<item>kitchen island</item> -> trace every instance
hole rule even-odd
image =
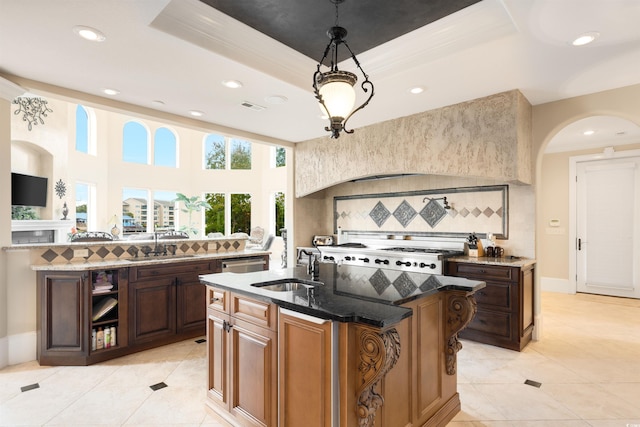
[[[461,348],[457,335],[471,320],[475,312],[474,292],[484,287],[484,282],[422,273],[410,273],[366,267],[329,264],[320,264],[319,276],[315,282],[304,267],[239,274],[227,273],[200,275],[201,281],[208,286],[207,298],[208,380],[207,405],[234,425],[243,426],[383,426],[445,426],[460,409],[456,375],[456,354]]]

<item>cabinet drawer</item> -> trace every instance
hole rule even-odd
[[[172,276],[180,274],[189,273],[202,274],[211,271],[210,262],[203,262],[185,263],[181,262],[173,264],[154,265],[135,267],[130,267],[129,278],[130,282],[145,279],[171,275]]]
[[[260,326],[275,330],[276,326],[276,310],[273,304],[260,301],[232,293],[231,296],[230,314],[237,318],[242,319]]]
[[[489,311],[478,309],[477,313],[466,329],[483,332],[495,336],[511,339],[512,321],[512,315],[508,313],[504,313]],[[465,334],[461,334],[462,337]]]
[[[207,287],[207,303],[208,307],[221,311],[228,313],[228,308],[229,292],[223,290]]]
[[[517,269],[513,269],[509,267],[504,267],[491,265],[464,263],[453,263],[449,268],[449,275],[468,277],[475,277],[483,279],[489,279],[510,280],[508,281],[518,280]]]
[[[478,291],[474,294],[478,304],[484,307],[489,306],[500,307],[511,311],[512,285],[507,283],[496,283],[486,282],[486,287]]]

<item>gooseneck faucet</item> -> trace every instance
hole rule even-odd
[[[319,275],[319,264],[317,258],[314,253],[308,251],[302,248],[300,252],[309,257],[307,269],[307,273],[312,276],[313,281],[314,280],[318,279]]]

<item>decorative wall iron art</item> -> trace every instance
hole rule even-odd
[[[54,111],[47,106],[48,101],[41,97],[29,96],[21,96],[14,99],[12,103],[18,105],[19,108],[13,113],[16,115],[23,114],[22,120],[28,122],[28,130],[31,131],[33,125],[38,125],[38,122],[43,125],[44,123],[43,117],[47,117],[47,114]]]

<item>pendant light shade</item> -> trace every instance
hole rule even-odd
[[[347,33],[346,29],[337,25],[332,27],[327,31],[330,41],[326,48],[322,59],[318,64],[313,77],[314,94],[320,105],[321,111],[328,116],[331,125],[324,128],[331,133],[331,138],[339,138],[340,132],[353,133],[353,131],[345,128],[346,123],[353,114],[366,106],[374,95],[374,86],[360,65],[356,57],[347,44],[345,40]],[[362,72],[364,79],[360,86],[364,93],[371,92],[363,104],[354,109],[356,95],[354,86],[357,82],[357,76],[352,72],[338,70],[338,49],[339,45],[344,45],[348,50],[358,69]],[[321,68],[328,57],[330,58],[329,71],[322,72]],[[336,22],[338,4],[345,0],[331,0],[336,6]]]
[[[339,117],[343,118],[348,117],[354,107],[356,95],[353,87],[358,78],[352,73],[338,71],[324,73],[322,77],[322,82],[319,83],[319,92],[324,101],[324,106],[321,104],[319,105],[322,112],[330,117]]]

